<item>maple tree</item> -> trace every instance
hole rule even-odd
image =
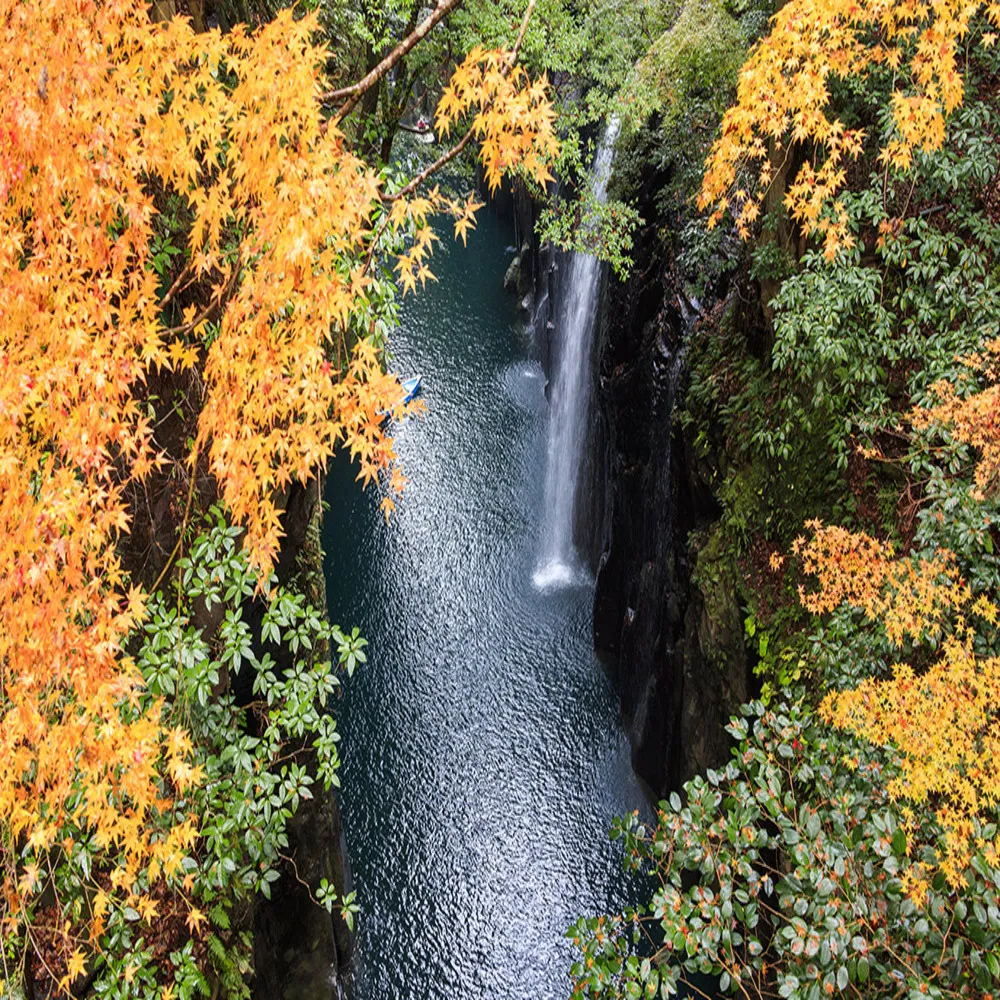
[[[598,255],[624,274],[636,216],[627,204],[612,198],[610,204],[600,206],[588,194],[587,178],[599,129],[618,108],[619,89],[646,47],[646,32],[658,31],[673,10],[667,0],[628,0],[611,8],[599,0],[538,0],[536,13],[528,23],[519,48],[519,63],[532,78],[551,80],[549,93],[559,117],[560,146],[549,163],[561,180],[556,190],[531,182],[528,174],[521,173],[515,186],[518,198],[526,194],[543,209],[535,230],[539,241]],[[523,0],[464,0],[453,5],[427,43],[410,50],[381,85],[360,97],[348,129],[360,146],[377,147],[380,160],[389,161],[391,152],[418,160],[432,147],[409,141],[408,135],[421,130],[411,122],[431,119],[431,95],[447,91],[455,66],[454,53],[495,52],[508,47],[512,26],[522,19]],[[351,16],[354,3],[324,3],[324,18],[339,27],[334,35],[340,73],[346,73],[351,59],[368,72],[389,55],[416,20],[422,5],[406,0],[395,0],[382,4],[359,4],[365,12],[363,28]],[[641,23],[642,33],[631,29]],[[350,85],[337,92],[350,93]]]
[[[758,217],[767,191],[795,146],[805,147],[806,156],[784,193],[784,206],[808,234],[822,234],[826,257],[832,258],[840,247],[853,246],[847,209],[837,196],[845,187],[848,162],[862,153],[865,129],[849,127],[830,110],[832,83],[852,79],[865,81],[882,67],[893,76],[889,101],[893,130],[877,155],[887,168],[906,172],[918,151],[934,152],[944,145],[946,120],[964,100],[963,48],[968,40],[989,48],[996,42],[996,33],[976,26],[981,14],[992,28],[1000,26],[1000,6],[990,3],[856,2],[852,0],[826,0],[822,4],[792,0],[775,13],[768,36],[757,46],[741,70],[735,104],[723,115],[721,132],[709,156],[699,199],[700,208],[711,208],[710,226],[732,209],[737,229],[745,237]],[[755,167],[756,178],[747,177],[747,167]]]
[[[910,831],[915,809],[932,803],[943,835],[936,858],[950,885],[964,887],[974,854],[984,843],[984,831],[1000,810],[1000,773],[997,769],[1000,728],[996,710],[1000,700],[1000,657],[984,653],[984,639],[996,630],[998,607],[986,592],[976,595],[959,573],[956,556],[944,549],[929,557],[893,558],[891,548],[864,535],[816,524],[812,540],[795,543],[805,571],[817,577],[818,590],[809,594],[799,588],[807,609],[820,614],[843,604],[862,609],[869,620],[879,624],[895,648],[905,641],[941,643],[941,654],[928,666],[897,662],[890,679],[866,677],[853,689],[826,697],[820,705],[820,717],[901,755],[900,774],[887,784],[891,797],[905,801],[903,829]],[[955,383],[940,379],[930,387],[935,402],[912,410],[911,419],[915,429],[945,428],[957,441],[979,450],[971,496],[981,502],[995,489],[1000,434],[995,384],[960,397]],[[994,381],[998,342],[991,338],[981,354],[964,359],[964,365]],[[923,902],[933,862],[924,859],[906,883],[918,902]],[[992,862],[997,859],[997,844],[985,841]],[[987,639],[986,650],[993,650],[996,643]],[[960,373],[958,383],[970,381]]]
[[[803,571],[817,578],[818,590],[808,592],[800,585],[799,592],[803,607],[815,614],[823,614],[845,603],[862,610],[869,621],[879,622],[891,643],[898,646],[906,639],[919,641],[926,637],[940,638],[949,613],[967,605],[971,598],[970,590],[961,578],[952,553],[944,551],[914,558],[894,558],[892,546],[878,541],[864,533],[854,533],[837,526],[825,526],[814,520],[806,525],[815,533],[807,543],[802,537],[795,542],[793,550],[800,557]]]
[[[913,666],[904,659],[893,665],[891,678],[866,677],[856,688],[826,696],[819,706],[820,717],[884,747],[892,747],[901,757],[899,774],[886,784],[891,799],[905,801],[903,830],[911,829],[914,809],[932,803],[943,834],[939,855],[940,867],[952,885],[962,886],[981,831],[1000,804],[1000,773],[997,769],[1000,730],[996,713],[1000,691],[1000,659],[977,652],[977,632],[997,625],[997,605],[984,595],[976,597],[959,574],[953,553],[893,558],[890,548],[865,535],[812,523],[813,537],[795,544],[805,572],[817,578],[818,590],[809,593],[800,588],[804,605],[816,614],[844,605],[862,610],[868,620],[884,630],[891,646],[901,650],[905,643],[939,643],[942,651],[930,666]]]
[[[80,836],[115,861],[112,891],[130,899],[137,884],[176,878],[200,831],[198,817],[171,818],[173,797],[187,795],[203,776],[183,726],[171,723],[170,697],[147,698],[148,683],[125,643],[145,619],[147,596],[128,576],[118,549],[129,530],[135,492],[170,461],[156,439],[157,407],[145,387],[155,373],[188,374],[197,388],[197,426],[178,476],[188,482],[189,512],[199,468],[209,471],[263,589],[280,548],[280,498],[293,480],[305,481],[342,445],[359,461],[359,479],[386,483],[385,510],[403,484],[384,414],[403,414],[399,381],[385,371],[370,315],[371,259],[394,247],[404,288],[429,277],[433,212],[451,212],[459,236],[471,225],[478,202],[418,189],[432,169],[395,192],[351,150],[340,124],[349,106],[329,118],[323,111],[325,51],[316,15],[283,11],[257,30],[196,32],[184,17],[154,24],[145,6],[119,0],[5,0],[0,6],[5,100],[0,115],[0,664],[0,922],[8,946],[24,935],[36,898],[53,880],[41,859],[67,851]],[[460,69],[440,121],[450,126],[471,110],[491,184],[513,169],[544,180],[555,143],[544,81],[532,83],[515,64],[516,51],[477,52]],[[63,986],[80,971],[78,948],[68,948]]]

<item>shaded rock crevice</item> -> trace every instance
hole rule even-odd
[[[665,179],[651,173],[639,193],[639,212],[649,222],[636,236],[635,265],[627,282],[609,281],[601,319],[590,491],[601,516],[593,521],[597,564],[593,625],[595,647],[615,678],[633,749],[633,766],[656,796],[678,787],[695,773],[726,761],[731,743],[723,727],[751,690],[750,663],[745,644],[739,573],[734,557],[714,543],[719,510],[690,437],[675,418],[684,393],[684,343],[693,324],[700,321],[680,289],[668,250],[657,236],[656,192]]]
[[[259,1000],[332,1000],[343,996],[343,986],[353,949],[353,936],[336,909],[332,915],[315,901],[315,894],[324,878],[341,896],[353,887],[338,799],[317,781],[313,786],[313,799],[303,800],[288,824],[288,859],[269,899],[257,899],[253,914],[254,972],[253,996]],[[327,610],[321,539],[322,487],[319,476],[306,485],[293,484],[285,503],[282,523],[285,534],[276,572],[282,583],[293,584],[317,609]],[[330,657],[330,650],[317,648],[313,654],[319,661]]]

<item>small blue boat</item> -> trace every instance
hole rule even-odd
[[[404,404],[410,402],[420,389],[422,376],[418,375],[401,381],[401,386],[405,393],[402,401]]]
[[[400,385],[404,392],[404,395],[399,404],[404,405],[410,402],[420,389],[422,377],[418,375],[401,381]],[[380,410],[379,415],[383,420],[388,419],[391,415],[390,410]]]

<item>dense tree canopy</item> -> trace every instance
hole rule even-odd
[[[248,892],[260,877],[233,881],[235,852],[220,875],[221,850],[212,833],[229,804],[210,772],[268,768],[279,756],[279,735],[314,736],[327,782],[336,757],[326,722],[300,711],[329,688],[330,664],[279,679],[259,660],[255,689],[271,708],[272,741],[256,742],[247,761],[217,758],[242,709],[216,699],[213,718],[193,719],[187,704],[215,699],[220,669],[185,649],[220,639],[191,618],[198,587],[178,588],[174,608],[157,593],[168,572],[205,581],[201,601],[230,605],[230,670],[252,657],[238,603],[266,591],[280,542],[280,509],[292,481],[306,482],[339,446],[358,459],[362,481],[384,480],[386,511],[403,483],[383,413],[403,414],[399,382],[383,370],[378,259],[389,254],[404,289],[428,279],[432,213],[451,213],[459,235],[471,225],[478,201],[425,187],[435,165],[400,184],[354,152],[343,124],[354,104],[394,66],[391,58],[338,99],[326,73],[335,55],[324,46],[320,15],[282,10],[259,26],[199,31],[183,16],[156,22],[147,6],[121,0],[0,4],[4,99],[0,119],[0,891],[2,979],[15,981],[29,951],[65,989],[110,941],[116,969],[139,970],[172,996],[174,974],[134,942],[130,960],[121,929],[179,905],[192,932],[204,917],[197,898],[220,900],[222,928],[236,883]],[[514,59],[525,28],[515,21],[503,51],[475,48],[457,67],[438,114],[438,126],[469,129],[492,187],[511,170],[544,184],[556,146],[546,80],[532,81]],[[174,488],[178,538],[149,593],[133,578],[121,552],[158,476]],[[245,554],[237,559],[232,540],[196,544],[208,568],[171,562],[190,541],[200,480],[209,479]],[[284,819],[307,778],[285,768],[271,804]],[[281,824],[271,827],[249,857],[267,877],[284,837]],[[290,605],[275,620],[274,640],[298,625]],[[418,42],[450,7],[443,4],[410,33]],[[188,415],[179,441],[162,437],[174,412]],[[341,659],[352,666],[359,646],[340,636]],[[320,628],[314,612],[302,610],[303,636]],[[178,976],[192,974],[189,954],[171,962]],[[300,706],[286,723],[276,705]],[[253,801],[237,781],[228,794]]]

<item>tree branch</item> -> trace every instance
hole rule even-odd
[[[326,92],[320,98],[325,104],[341,100],[346,101],[334,116],[336,121],[342,120],[352,109],[359,98],[384,76],[404,57],[442,20],[454,9],[461,4],[463,0],[438,0],[437,5],[427,19],[420,24],[384,58],[360,80],[350,86]]]
[[[474,127],[470,127],[460,141],[448,151],[417,175],[399,191],[392,195],[383,195],[382,200],[387,204],[410,195],[426,180],[462,152],[474,136]]]
[[[513,48],[508,59],[507,66],[508,73],[513,66],[517,58],[527,30],[528,25],[536,4],[536,0],[529,0],[529,2],[522,20],[519,32]]]
[[[223,287],[219,289],[204,309],[190,321],[181,325],[167,328],[162,331],[163,335],[174,335],[188,333],[204,320],[208,318],[216,308],[225,307],[225,301],[235,288],[240,274],[240,262],[237,261],[229,278]],[[161,309],[169,299],[169,294],[161,303]],[[173,288],[169,291],[173,292]]]
[[[458,143],[417,175],[396,194],[382,196],[383,202],[389,203],[408,196],[414,192],[422,183],[461,153],[473,138],[475,126],[471,126]],[[536,0],[529,0],[515,44],[506,61],[504,75],[510,72],[516,61],[526,33],[527,27],[536,5]]]

